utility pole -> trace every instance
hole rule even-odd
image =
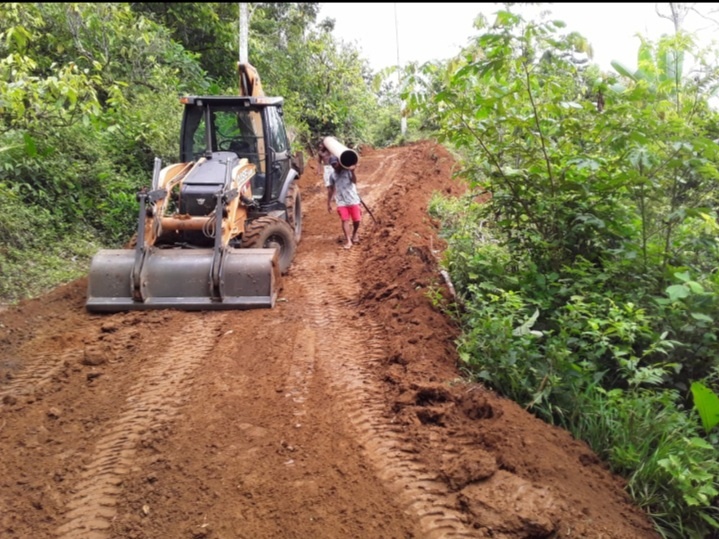
[[[248,16],[248,7],[247,3],[239,3],[239,59],[240,63],[248,63],[248,29],[249,25]]]
[[[401,89],[401,69],[399,47],[399,35],[398,26],[397,7],[397,3],[394,3],[395,26],[396,32],[397,65],[398,93]],[[404,136],[406,132],[406,127],[407,127],[405,114],[404,116],[405,105],[404,101],[401,101],[400,109],[401,121],[401,135]]]

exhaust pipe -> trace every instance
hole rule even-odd
[[[359,160],[359,154],[354,150],[350,149],[338,141],[333,137],[328,136],[323,139],[323,144],[329,151],[333,155],[338,158],[340,163],[344,168],[348,168],[357,164]]]

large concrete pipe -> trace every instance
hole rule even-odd
[[[330,153],[338,158],[341,164],[344,168],[348,168],[357,164],[359,159],[358,153],[354,150],[348,148],[333,137],[328,136],[323,139],[323,143]]]

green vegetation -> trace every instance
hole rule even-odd
[[[127,236],[135,212],[134,187],[141,185],[154,155],[171,156],[175,132],[167,127],[178,118],[176,104],[164,97],[200,85],[203,77],[193,58],[167,38],[167,30],[134,15],[126,4],[47,4],[3,4],[0,31],[0,156],[2,207],[0,262],[5,278],[0,292],[4,301],[18,299],[84,273],[89,255],[103,242],[116,242]]]
[[[694,52],[691,39],[682,33],[642,44],[635,74],[617,64],[615,75],[602,73],[581,54],[589,49],[582,37],[565,31],[558,21],[526,21],[510,10],[500,11],[493,26],[479,20],[480,34],[474,47],[451,66],[429,66],[413,73],[405,95],[417,112],[436,124],[436,134],[459,152],[472,193],[459,200],[437,196],[430,207],[450,244],[444,261],[463,302],[458,317],[465,330],[457,346],[467,376],[488,384],[548,421],[562,426],[587,443],[626,479],[633,498],[652,515],[662,535],[676,538],[705,537],[719,529],[719,440],[715,431],[719,402],[715,393],[719,359],[719,229],[715,217],[719,193],[717,114],[707,103],[718,86],[718,72],[700,59],[691,79],[682,76],[683,59]]]

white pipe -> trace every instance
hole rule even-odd
[[[350,149],[333,137],[327,137],[322,140],[324,145],[330,153],[339,159],[340,163],[344,168],[348,168],[358,163],[359,159],[358,153],[354,150]]]

